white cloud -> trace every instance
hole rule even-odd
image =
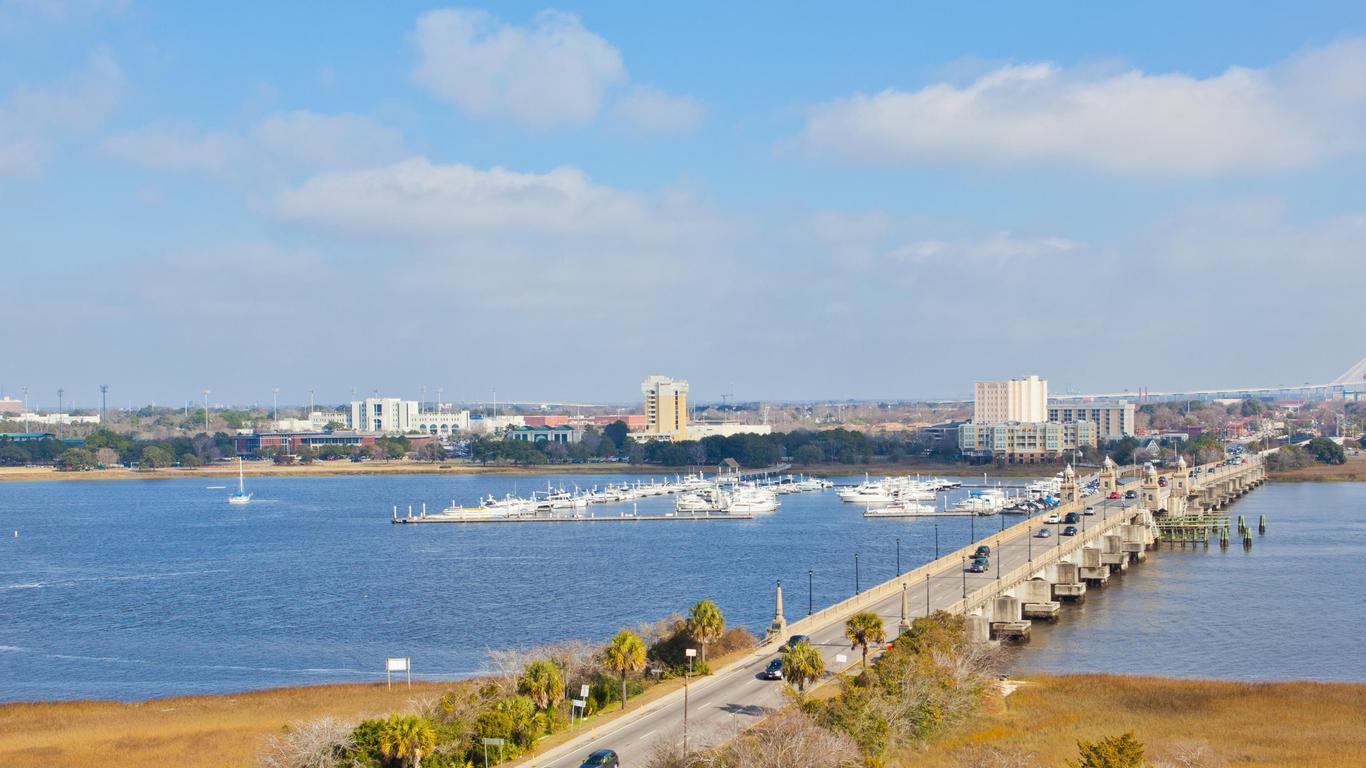
[[[646,135],[679,135],[693,133],[700,127],[704,116],[704,107],[697,100],[684,96],[674,96],[647,86],[636,86],[627,91],[614,105],[612,114],[616,121],[635,132]]]
[[[1152,74],[1135,69],[1116,73],[1070,71],[1050,63],[1000,67],[961,87],[941,82],[913,91],[889,89],[876,94],[857,94],[815,107],[795,145],[815,156],[868,164],[1007,166],[1060,163],[1134,175],[1205,175],[1245,171],[1279,171],[1310,167],[1337,156],[1362,150],[1366,116],[1366,40],[1353,39],[1312,51],[1263,70],[1235,67],[1213,77],[1199,78],[1180,73]]]
[[[351,168],[392,161],[404,156],[402,132],[365,117],[349,114],[326,115],[307,111],[289,111],[268,116],[241,134],[218,131],[198,132],[185,126],[153,124],[106,139],[102,148],[110,155],[142,167],[156,170],[203,173],[216,175],[272,169],[313,172],[317,170]]]
[[[601,37],[584,28],[576,15],[547,10],[537,15],[529,28],[506,24],[481,11],[448,9],[428,12],[417,19],[416,39],[419,61],[413,74],[416,81],[436,96],[479,118],[506,119],[537,130],[585,124],[597,117],[607,88],[626,79],[620,52]]]
[[[61,138],[89,133],[103,123],[118,105],[126,84],[121,69],[113,59],[102,54],[90,57],[85,67],[59,84],[44,88],[22,88],[12,93],[0,106],[0,175],[37,172],[44,164]]]
[[[660,226],[661,218],[653,207],[636,196],[595,184],[577,168],[560,167],[543,174],[514,172],[496,166],[484,171],[460,164],[436,164],[420,157],[377,168],[320,174],[278,195],[276,209],[282,218],[334,231],[404,237],[445,237],[485,233],[510,233],[571,235],[594,233],[644,233]]]
[[[1031,259],[1069,253],[1079,249],[1081,244],[1066,238],[1054,236],[1021,236],[1008,232],[997,232],[982,237],[956,242],[933,239],[917,241],[894,249],[890,254],[891,260],[909,263],[921,263],[940,259],[966,260],[978,263],[985,261],[1000,263],[1021,259]]]

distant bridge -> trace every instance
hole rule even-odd
[[[1162,392],[1153,392],[1146,390],[1102,393],[1054,395],[1050,399],[1065,401],[1129,399],[1143,401],[1163,400],[1260,399],[1293,399],[1316,400],[1339,399],[1351,393],[1366,393],[1366,359],[1362,359],[1331,382],[1323,384],[1286,385],[1274,387],[1253,387]]]

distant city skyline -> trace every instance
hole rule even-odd
[[[109,407],[135,402],[229,404],[282,403],[339,402],[374,392],[414,399],[443,385],[446,399],[630,403],[650,371],[689,380],[694,402],[969,398],[973,381],[1040,374],[1057,394],[1327,383],[1366,354],[1352,343],[1366,262],[1366,5],[1343,3],[1151,3],[1139,8],[990,6],[844,8],[810,3],[783,8],[511,2],[479,6],[289,4],[240,8],[139,1],[0,3],[0,209],[4,394],[55,407],[58,386],[83,407],[99,407],[98,384],[109,384]]]

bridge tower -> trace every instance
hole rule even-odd
[[[787,629],[787,625],[783,611],[783,600],[782,595],[781,580],[778,580],[776,586],[775,609],[775,616],[767,632],[766,640],[774,640],[781,642],[786,639]]]
[[[1171,477],[1169,489],[1169,496],[1167,504],[1168,514],[1172,516],[1181,516],[1187,514],[1188,500],[1190,493],[1190,472],[1184,456],[1178,456],[1176,470]]]
[[[1113,459],[1107,455],[1103,462],[1102,468],[1099,474],[1099,488],[1102,494],[1106,495],[1117,490],[1117,467]]]
[[[1155,515],[1160,510],[1167,509],[1166,501],[1162,494],[1163,490],[1159,482],[1156,469],[1150,461],[1144,464],[1144,474],[1140,493],[1142,506]]]
[[[1070,463],[1063,470],[1063,476],[1060,485],[1059,495],[1062,503],[1067,504],[1077,502],[1080,498],[1080,494],[1076,478],[1075,471]]]

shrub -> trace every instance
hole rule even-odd
[[[1107,737],[1095,742],[1078,741],[1079,762],[1068,761],[1069,768],[1143,768],[1144,762],[1143,747],[1130,731],[1119,736]]]

